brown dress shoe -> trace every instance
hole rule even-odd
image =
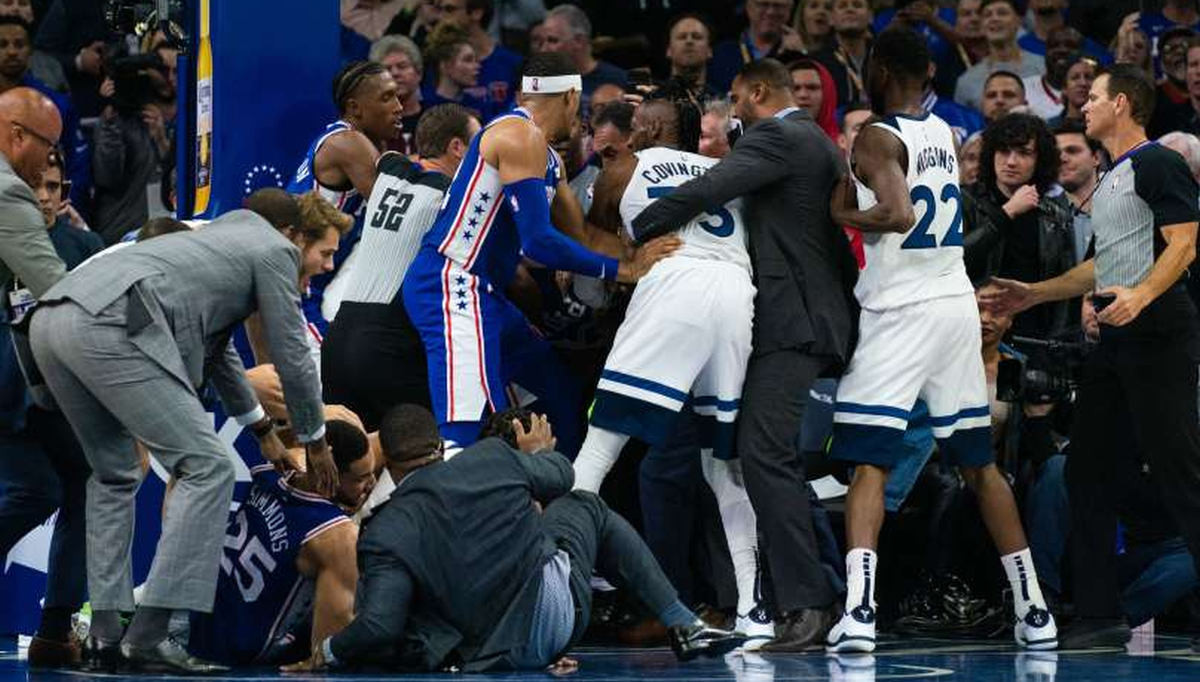
[[[66,641],[47,639],[36,636],[33,637],[28,650],[28,663],[30,668],[71,668],[78,667],[81,662],[81,653],[80,644],[72,632]]]
[[[794,653],[824,650],[826,636],[833,623],[828,609],[797,609],[776,622],[776,637],[761,647],[760,651],[764,653]]]

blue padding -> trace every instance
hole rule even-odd
[[[878,405],[872,405],[844,402],[835,402],[834,412],[879,416],[892,417],[908,421],[911,417],[911,411],[890,406]]]
[[[678,420],[679,412],[634,398],[602,389],[597,389],[590,423],[598,427],[631,436],[656,447],[664,447],[675,429]]]
[[[991,430],[990,426],[957,430],[948,437],[943,439],[937,439],[943,456],[947,462],[968,468],[979,468],[995,462],[992,447]]]
[[[652,392],[683,403],[689,399],[687,393],[661,383],[612,370],[604,369],[600,378]]]
[[[830,455],[831,459],[858,464],[869,464],[890,470],[908,451],[904,443],[904,429],[870,425],[852,424],[835,422],[833,428],[833,437]]]
[[[984,406],[964,409],[953,415],[938,417],[931,417],[930,422],[935,427],[952,425],[961,419],[977,417],[990,416],[989,407],[985,404]]]

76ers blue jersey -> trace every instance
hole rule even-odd
[[[253,468],[253,483],[247,497],[227,527],[213,613],[192,615],[188,649],[195,655],[230,665],[244,665],[256,662],[280,636],[286,633],[296,613],[311,597],[311,584],[297,570],[297,558],[304,543],[339,524],[352,522],[342,511],[329,501],[294,488],[268,465]]]
[[[511,278],[520,259],[521,243],[511,208],[505,200],[498,169],[488,164],[480,152],[480,145],[485,131],[501,121],[516,117],[530,120],[530,114],[520,107],[495,119],[473,139],[447,193],[436,221],[425,237],[423,248],[432,248],[467,271],[480,276],[499,289],[503,289]],[[560,163],[556,154],[547,147],[547,165],[545,177],[547,200],[553,199],[560,173]]]

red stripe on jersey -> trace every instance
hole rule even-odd
[[[483,172],[484,160],[481,153],[475,168],[472,174],[467,190],[460,203],[460,207],[456,215],[454,223],[441,244],[439,246],[439,252],[444,253],[452,245],[461,227],[468,208],[471,203],[470,199],[473,194],[478,181]]]
[[[446,380],[447,384],[447,421],[451,422],[455,421],[454,416],[455,412],[454,391],[454,360],[452,327],[453,323],[450,310],[450,301],[451,295],[449,281],[449,273],[453,262],[447,259],[442,271],[443,287],[443,315],[444,343],[446,347],[446,353],[445,362],[447,370]]]

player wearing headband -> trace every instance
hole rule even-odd
[[[500,339],[510,334],[512,326],[526,324],[503,295],[523,257],[547,268],[632,283],[675,247],[677,239],[654,242],[628,255],[615,234],[584,230],[581,211],[569,192],[557,192],[564,179],[560,160],[547,145],[567,137],[579,109],[582,80],[569,59],[556,53],[536,54],[526,64],[518,108],[494,120],[474,138],[456,174],[436,222],[427,234],[402,286],[404,305],[422,338],[427,354],[431,399],[444,437],[464,446],[474,441],[486,414],[507,408],[500,364]],[[602,253],[596,253],[558,232],[551,223],[552,200],[557,224]]]

